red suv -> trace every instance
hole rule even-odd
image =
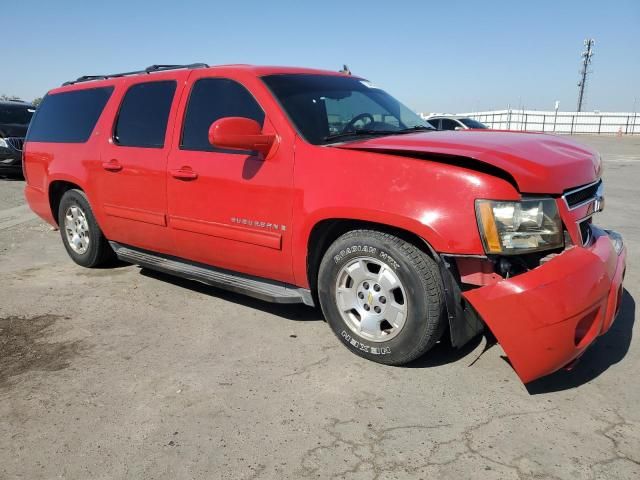
[[[310,69],[235,65],[212,67],[198,65],[154,66],[140,72],[82,77],[49,92],[34,116],[25,145],[26,196],[32,209],[48,222],[59,227],[65,248],[76,263],[91,268],[114,258],[276,302],[319,305],[336,336],[354,353],[380,363],[400,365],[422,356],[448,331],[453,346],[459,347],[488,327],[501,344],[521,379],[526,383],[575,361],[599,335],[609,329],[620,307],[626,254],[621,235],[598,228],[591,219],[603,207],[601,165],[598,154],[567,139],[547,135],[486,130],[438,131],[383,90],[356,76]]]

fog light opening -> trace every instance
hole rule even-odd
[[[596,319],[598,314],[598,310],[596,309],[582,317],[578,323],[575,330],[574,343],[577,347],[591,340],[594,335],[592,333]]]

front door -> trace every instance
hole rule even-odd
[[[122,100],[111,118],[115,118],[111,132],[105,136],[100,162],[97,167],[98,199],[103,216],[104,230],[108,238],[121,243],[166,253],[170,253],[172,239],[167,226],[166,168],[171,136],[166,132],[171,131],[178,103],[179,82],[174,72],[172,78],[155,74],[152,81],[141,81],[139,76],[125,84]],[[179,77],[187,78],[185,73],[178,73]]]
[[[211,72],[193,72],[183,100],[184,119],[178,142],[172,150],[169,159],[167,184],[169,225],[174,236],[176,256],[218,267],[283,281],[292,281],[290,226],[292,210],[293,146],[282,143],[265,158],[257,152],[224,150],[213,147],[208,140],[208,129],[213,122],[224,117],[245,117],[257,121],[266,133],[276,133],[274,127],[255,97],[239,80],[228,77],[212,76]]]

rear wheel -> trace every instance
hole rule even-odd
[[[423,355],[440,339],[446,325],[442,284],[436,262],[425,253],[413,245],[393,235],[371,230],[356,230],[341,236],[329,247],[321,263],[318,281],[320,303],[329,324],[334,332],[351,351],[363,357],[383,364],[398,365],[407,363]]]
[[[85,267],[96,267],[114,259],[115,255],[99,227],[97,223],[85,194],[81,190],[73,189],[64,193],[59,206],[58,215],[58,223],[63,243],[70,257],[78,264]]]

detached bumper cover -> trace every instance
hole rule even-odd
[[[478,312],[498,340],[519,377],[525,383],[556,371],[579,357],[598,336],[603,334],[610,328],[619,309],[622,296],[622,283],[626,265],[626,250],[618,233],[604,231],[593,227],[594,241],[589,247],[574,247],[535,269],[507,280],[465,292],[464,296]]]

